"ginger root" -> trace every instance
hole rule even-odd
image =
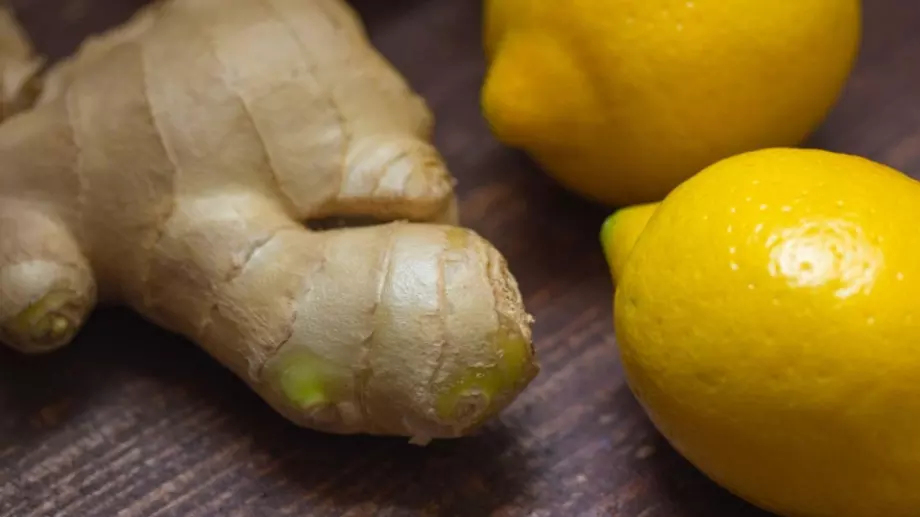
[[[27,36],[16,20],[14,14],[6,2],[0,2],[0,121],[22,110],[27,108],[35,101],[35,97],[38,93],[35,77],[43,65],[44,61],[37,56]]]
[[[70,342],[98,301],[128,305],[148,319],[195,342],[242,379],[278,412],[297,424],[324,432],[410,436],[415,443],[468,434],[510,403],[538,372],[531,341],[531,323],[515,280],[498,250],[474,232],[457,226],[453,180],[430,140],[432,117],[425,104],[369,42],[359,17],[341,0],[171,0],[143,10],[124,26],[87,40],[78,53],[47,71],[37,104],[0,125],[0,340],[25,353],[47,352]],[[371,226],[310,232],[303,224],[316,218],[370,216],[383,222]]]

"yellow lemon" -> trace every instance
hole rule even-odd
[[[920,183],[886,166],[858,157],[814,150],[770,149],[739,155],[716,163],[675,188],[650,216],[642,210],[628,210],[612,216],[601,233],[611,264],[622,263],[616,280],[615,323],[621,356],[630,386],[654,423],[677,450],[720,485],[764,508],[789,517],[920,517]]]
[[[563,185],[587,197],[613,206],[658,201],[685,178],[720,159],[759,148],[799,145],[821,122],[838,97],[849,74],[859,46],[861,27],[860,0],[583,0],[576,2],[536,0],[486,0],[484,42],[489,69],[481,92],[483,112],[497,137],[508,146],[524,149]]]

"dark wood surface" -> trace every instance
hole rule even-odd
[[[272,412],[240,382],[193,346],[120,310],[100,310],[72,347],[50,356],[30,359],[0,350],[0,517],[69,516],[407,516],[411,515],[484,516],[761,517],[765,515],[722,491],[680,458],[651,427],[624,383],[613,338],[610,283],[597,241],[598,226],[608,211],[566,194],[524,157],[495,143],[479,114],[477,96],[484,69],[480,53],[480,0],[356,0],[376,43],[430,103],[438,118],[437,143],[458,178],[464,222],[494,242],[507,255],[537,322],[534,335],[543,373],[502,417],[476,437],[416,447],[397,439],[329,436],[296,428]],[[920,176],[920,3],[913,0],[869,0],[864,2],[866,31],[861,60],[842,101],[809,145],[857,153]],[[56,56],[69,52],[83,35],[124,19],[141,0],[17,0],[20,15],[43,52]]]

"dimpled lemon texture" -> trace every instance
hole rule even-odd
[[[615,322],[621,354],[630,385],[658,428],[680,452],[714,480],[753,503],[789,517],[920,517],[920,183],[897,171],[862,158],[814,150],[769,149],[740,155],[717,163],[676,188],[652,216],[628,257],[615,296]]]
[[[859,0],[581,0],[577,2],[534,0],[486,0],[484,44],[489,66],[481,97],[483,111],[497,137],[506,145],[525,150],[563,185],[587,197],[617,206],[660,200],[681,181],[718,160],[742,152],[768,147],[797,145],[818,126],[837,99],[857,54],[861,32]]]

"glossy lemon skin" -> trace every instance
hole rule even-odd
[[[617,211],[606,220],[601,230],[601,242],[611,270],[611,277],[615,280],[621,276],[630,252],[646,226],[648,221],[657,211],[660,203],[647,203],[628,207]]]
[[[680,452],[715,481],[757,505],[788,517],[912,517],[920,515],[920,183],[894,170],[861,158],[813,150],[771,149],[740,155],[720,162],[688,180],[663,201],[629,251],[629,244],[608,243],[612,253],[628,253],[615,293],[615,324],[622,359],[630,386],[658,428]]]
[[[482,110],[496,136],[508,146],[524,149],[564,186],[588,198],[616,206],[659,201],[680,182],[719,159],[750,150],[798,144],[819,125],[838,98],[857,54],[861,35],[860,0],[581,0],[577,2],[550,2],[543,0],[486,0],[484,45],[489,64],[482,92]]]

